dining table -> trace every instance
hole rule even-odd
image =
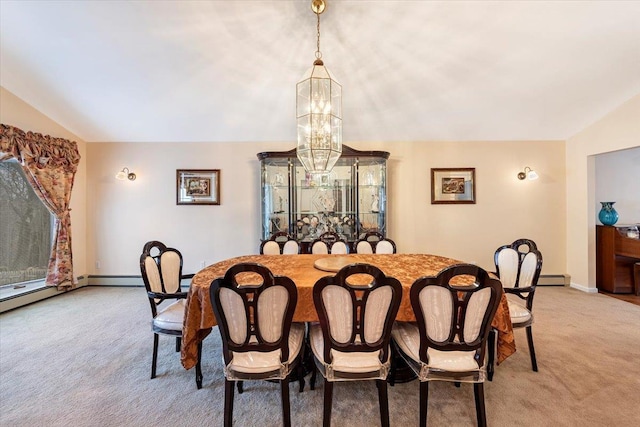
[[[379,268],[385,275],[394,277],[399,280],[403,288],[402,300],[395,321],[414,322],[415,317],[410,300],[410,288],[417,279],[424,276],[434,276],[443,269],[462,262],[451,258],[427,254],[356,254],[338,255],[316,254],[299,254],[295,255],[248,255],[235,257],[221,261],[204,268],[194,275],[186,298],[181,351],[181,363],[185,369],[190,369],[198,363],[198,346],[217,324],[211,304],[209,290],[212,281],[223,276],[231,266],[241,263],[256,263],[267,267],[276,276],[286,276],[293,280],[298,292],[298,299],[293,319],[294,322],[318,322],[318,317],[313,301],[312,291],[315,283],[322,277],[335,274],[338,269],[348,264],[361,263],[371,264]],[[516,351],[512,325],[510,318],[506,295],[503,293],[499,306],[492,322],[492,326],[497,332],[497,363],[499,364]]]

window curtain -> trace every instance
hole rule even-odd
[[[78,282],[73,275],[70,212],[69,206],[74,179],[80,159],[76,142],[30,132],[26,132],[10,125],[0,124],[0,161],[14,157],[19,160],[28,180],[35,192],[55,218],[54,240],[45,281],[46,286],[54,286],[61,290],[68,290],[74,288]]]

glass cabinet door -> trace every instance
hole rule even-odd
[[[273,234],[280,231],[289,232],[290,224],[290,184],[289,186],[290,166],[286,158],[279,161],[262,162],[262,189],[261,193],[262,199],[262,239],[267,240]]]
[[[307,173],[301,165],[294,166],[295,174],[295,197],[293,215],[296,225],[295,237],[300,241],[312,241],[327,231],[337,232],[343,239],[352,240],[355,229],[350,224],[354,223],[355,214],[353,182],[354,171],[353,160],[340,159],[338,164],[334,167],[331,173],[325,175],[313,176]]]
[[[374,158],[365,158],[359,160],[358,171],[358,196],[358,214],[359,226],[358,228],[359,238],[368,232],[373,231],[386,235],[386,159]]]

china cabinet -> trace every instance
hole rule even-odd
[[[365,232],[374,231],[386,236],[386,203],[387,199],[386,186],[386,163],[390,153],[382,151],[359,151],[343,145],[342,155],[330,173],[315,176],[308,174],[297,158],[295,149],[281,152],[264,152],[256,154],[261,164],[261,240],[267,240],[273,233],[284,231],[300,242],[304,251],[310,242],[317,238],[325,231],[333,231],[352,244]]]

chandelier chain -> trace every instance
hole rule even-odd
[[[317,20],[317,49],[315,53],[316,59],[321,59],[322,55],[320,51],[320,13],[316,12]]]

